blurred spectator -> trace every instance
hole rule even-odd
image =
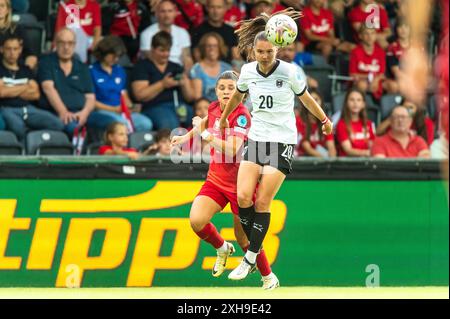
[[[14,13],[21,14],[27,13],[29,9],[30,5],[28,0],[12,0],[12,8]]]
[[[277,56],[279,59],[292,64],[296,66],[300,69],[302,73],[304,73],[303,69],[301,67],[295,60],[296,54],[296,47],[294,43],[278,50]],[[307,75],[306,74],[308,88],[314,89],[318,89],[319,84],[318,83],[315,79]]]
[[[26,134],[28,129],[45,129],[62,131],[64,127],[57,117],[47,111],[41,110],[32,105],[32,102],[38,100],[40,95],[39,87],[31,70],[25,65],[19,64],[19,60],[22,50],[22,42],[19,37],[12,35],[4,41],[1,51],[2,55],[2,60],[0,66],[0,112],[5,121],[7,129],[15,133],[19,140],[24,140]]]
[[[158,131],[155,137],[155,143],[148,147],[146,151],[144,153],[145,155],[166,156],[170,156],[171,154],[171,150],[170,139],[171,131],[168,129],[163,129]]]
[[[182,65],[187,69],[192,68],[193,63],[190,51],[191,49],[191,39],[189,33],[184,29],[174,24],[177,13],[177,9],[173,1],[169,0],[163,0],[155,4],[155,14],[158,22],[151,25],[143,31],[140,37],[140,47],[142,58],[146,57],[151,49],[151,45],[154,35],[160,31],[168,32],[172,37],[172,44],[170,52],[170,61],[177,64]]]
[[[427,143],[429,145],[433,144],[434,138],[435,126],[432,120],[427,115],[427,111],[425,106],[419,106],[412,102],[404,99],[401,104],[401,105],[407,109],[413,120],[412,121],[410,129],[412,133],[421,136]],[[376,135],[382,135],[390,131],[391,120],[392,119],[388,118],[380,123],[376,131]]]
[[[192,39],[194,51],[194,56],[196,61],[200,61],[200,54],[198,46],[201,38],[207,33],[214,32],[222,36],[228,48],[227,56],[224,58],[224,62],[231,63],[235,68],[235,64],[241,66],[239,61],[243,62],[237,48],[237,37],[234,33],[234,28],[224,22],[224,16],[227,9],[225,0],[208,0],[206,7],[208,15],[207,20],[198,27],[194,29]]]
[[[18,36],[23,41],[23,45],[22,54],[19,60],[30,68],[30,69],[35,70],[38,61],[37,56],[33,55],[31,51],[30,46],[28,42],[24,41],[25,37],[25,30],[22,25],[17,24],[12,21],[12,9],[10,0],[0,0],[0,48],[3,44],[4,40],[8,37],[12,35]]]
[[[114,0],[109,2],[107,9],[103,15],[104,26],[106,26],[107,30],[103,30],[104,34],[108,34],[119,36],[125,44],[130,61],[135,62],[139,49],[140,42],[139,35],[143,30],[149,26],[150,22],[150,17],[148,7],[142,2],[138,0]],[[105,20],[108,20],[109,24],[105,25]]]
[[[390,125],[392,129],[384,135],[375,139],[372,149],[372,154],[374,157],[381,158],[387,157],[392,158],[412,158],[416,157],[423,158],[430,158],[430,152],[424,139],[420,136],[413,134],[410,130],[412,123],[412,118],[406,107],[402,106],[396,106],[393,110],[390,119],[391,123]]]
[[[344,102],[341,118],[337,124],[336,129],[336,137],[338,145],[338,152],[339,156],[365,157],[370,156],[370,150],[375,136],[372,122],[368,119],[366,111],[366,105],[364,93],[356,89],[352,89],[347,92]]]
[[[208,111],[210,103],[211,102],[207,99],[203,97],[200,97],[202,98],[197,99],[194,104],[194,116],[197,116],[203,119],[204,118],[208,115]]]
[[[73,30],[66,28],[59,31],[56,35],[56,52],[48,55],[41,58],[38,67],[38,79],[44,94],[41,94],[41,104],[56,113],[65,126],[65,130],[69,135],[73,135],[75,128],[82,127],[86,124],[90,126],[95,126],[96,122],[101,121],[96,112],[90,113],[94,110],[95,104],[95,98],[93,85],[88,66],[84,64],[74,57],[76,42],[76,36]]]
[[[399,83],[400,79],[404,77],[404,75],[400,67],[400,61],[405,51],[410,48],[410,27],[406,24],[405,20],[400,20],[396,27],[396,34],[397,38],[394,42],[389,45],[386,56],[387,70],[387,78],[385,82],[385,86],[387,93],[392,93],[390,94],[398,93],[400,89]]]
[[[75,52],[83,63],[88,61],[88,51],[94,49],[101,37],[102,31],[101,12],[100,5],[94,0],[67,0],[65,1],[60,1],[59,3],[55,28],[55,34],[63,28],[69,28],[75,31],[77,42]]]
[[[226,6],[227,10],[224,16],[224,19],[225,23],[233,27],[234,28],[236,28],[238,23],[239,22],[246,19],[246,8],[244,2],[244,0],[226,0]]]
[[[190,32],[196,27],[203,23],[204,17],[203,7],[197,1],[193,0],[174,0],[174,4],[175,3],[178,9],[178,14],[175,19],[175,24],[189,31]]]
[[[329,0],[328,3],[329,3],[328,8],[332,11],[335,18],[338,19],[345,19],[346,17],[346,12],[355,4],[353,3],[357,0]]]
[[[124,107],[131,109],[133,105],[127,91],[127,79],[125,70],[117,63],[119,58],[127,51],[121,39],[115,36],[107,36],[100,41],[94,51],[94,55],[98,61],[90,67],[96,98],[95,106],[99,116],[104,115],[101,123],[97,122],[97,126],[101,128],[105,128],[112,122],[121,122],[127,125],[127,120],[123,115],[122,102],[125,103]],[[135,131],[150,131],[152,128],[151,120],[145,116],[134,111],[131,116]]]
[[[375,29],[377,32],[376,37],[376,41],[383,49],[387,49],[388,45],[388,39],[392,34],[387,13],[383,6],[379,4],[374,0],[361,0],[359,4],[354,7],[348,14],[348,18],[352,26],[354,35],[354,40],[358,43],[360,39],[358,36],[361,26],[364,25],[368,28]]]
[[[383,93],[383,82],[385,77],[386,61],[386,56],[384,51],[376,42],[376,33],[375,29],[367,28],[363,23],[361,26],[360,35],[362,42],[351,52],[349,66],[349,74],[354,78],[354,84],[360,91],[372,93],[376,99],[380,99]]]
[[[202,37],[198,46],[200,54],[200,61],[194,65],[190,72],[190,76],[192,80],[194,100],[203,97],[207,98],[211,102],[217,100],[217,97],[215,92],[216,84],[218,77],[224,72],[232,69],[231,65],[221,60],[227,55],[227,48],[222,37],[216,33],[212,32],[206,34]]]
[[[275,0],[254,0],[254,4],[251,10],[251,18],[253,18],[263,13],[270,15],[279,11],[286,9],[286,7],[280,4],[279,1]]]
[[[127,127],[123,123],[117,122],[112,122],[107,128],[104,134],[104,145],[99,148],[99,155],[124,155],[134,160],[139,158],[139,154],[136,149],[132,148],[127,148],[128,142],[128,134]]]
[[[338,38],[335,37],[333,13],[329,9],[324,8],[325,0],[311,0],[308,6],[304,7],[303,11],[304,17],[300,19],[301,33],[300,39],[303,43],[306,51],[313,52],[319,52],[328,61],[331,54],[335,48],[348,53],[355,47],[355,45],[347,42],[343,42]]]
[[[299,136],[299,143],[297,149],[298,156],[330,157],[336,157],[336,149],[334,141],[334,135],[323,135],[321,128],[322,126],[320,121],[304,107],[300,107],[300,116],[296,117],[297,123],[297,128]],[[311,95],[318,104],[323,107],[323,99],[317,90],[311,89],[313,90],[309,90]]]
[[[132,81],[132,87],[135,98],[143,103],[142,113],[152,120],[155,129],[159,130],[165,128],[173,129],[179,127],[180,123],[190,123],[192,116],[192,108],[184,103],[183,100],[190,103],[193,99],[192,89],[190,82],[181,65],[169,61],[169,56],[172,43],[172,39],[169,33],[165,31],[159,31],[152,39],[151,50],[146,59],[139,61],[135,66],[133,70]]]

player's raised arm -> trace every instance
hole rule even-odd
[[[317,118],[321,121],[324,134],[328,135],[332,133],[333,129],[333,123],[329,120],[327,116],[320,106],[317,103],[308,91],[307,89],[299,98],[300,100],[307,109]]]
[[[228,117],[236,108],[242,101],[245,95],[245,93],[241,93],[239,90],[235,90],[235,91],[228,102],[224,109],[220,119],[220,128],[223,129],[228,127],[227,119]]]

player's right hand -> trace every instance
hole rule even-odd
[[[171,140],[171,145],[172,147],[178,145],[183,144],[184,142],[184,136],[173,136]]]

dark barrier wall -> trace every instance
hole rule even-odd
[[[150,286],[260,286],[260,276],[254,273],[246,281],[235,283],[224,278],[214,279],[210,273],[215,257],[215,250],[198,239],[188,226],[190,204],[200,188],[207,166],[203,164],[173,164],[166,160],[149,160],[133,163],[122,159],[106,161],[98,159],[83,160],[34,158],[25,160],[13,159],[0,161],[0,286],[64,287],[69,286],[99,287]],[[438,162],[395,161],[303,161],[295,162],[295,173],[284,183],[273,204],[271,225],[264,246],[270,261],[283,286],[361,286],[370,285],[393,286],[448,286],[448,191],[439,179]],[[215,217],[213,221],[225,239],[233,240],[232,217],[228,207]],[[231,257],[228,265],[231,270],[241,258]]]

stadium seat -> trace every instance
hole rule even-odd
[[[49,13],[53,11],[52,10],[51,3],[55,1],[49,0],[29,0],[30,7],[29,8],[28,12],[32,14],[36,17],[38,21],[44,22],[47,18]]]
[[[31,155],[74,155],[74,149],[67,136],[65,133],[57,131],[45,130],[41,130],[28,133],[26,139],[27,153]]]
[[[324,102],[328,103],[332,101],[332,94],[334,87],[334,81],[328,77],[335,74],[335,70],[333,66],[326,64],[319,66],[304,66],[304,70],[307,75],[317,80],[319,84],[319,90],[323,93],[324,97]]]
[[[105,143],[102,142],[96,142],[89,144],[86,149],[86,155],[90,156],[91,155],[98,155],[99,148]]]
[[[143,151],[147,148],[154,143],[154,137],[152,133],[150,132],[138,132],[130,134],[129,139],[129,147],[134,148],[139,151]]]
[[[26,24],[34,24],[38,23],[38,21],[34,14],[30,13],[25,13],[23,14],[14,14],[12,18],[14,22],[21,25]]]
[[[0,131],[0,155],[24,155],[24,149],[21,143],[19,143],[15,134],[9,131]]]
[[[381,119],[383,120],[387,118],[390,114],[391,111],[393,107],[400,104],[402,100],[402,96],[400,95],[392,94],[388,94],[383,96],[382,96],[380,104],[381,110]]]
[[[42,25],[38,23],[32,24],[23,24],[25,31],[24,35],[25,37],[24,41],[29,44],[30,50],[33,55],[40,56],[44,50],[45,42],[45,29]]]
[[[378,107],[370,105],[367,108],[367,115],[368,117],[377,127],[380,122],[380,113]]]
[[[428,99],[427,107],[427,111],[430,118],[434,121],[438,120],[437,103],[438,95],[431,95]]]

